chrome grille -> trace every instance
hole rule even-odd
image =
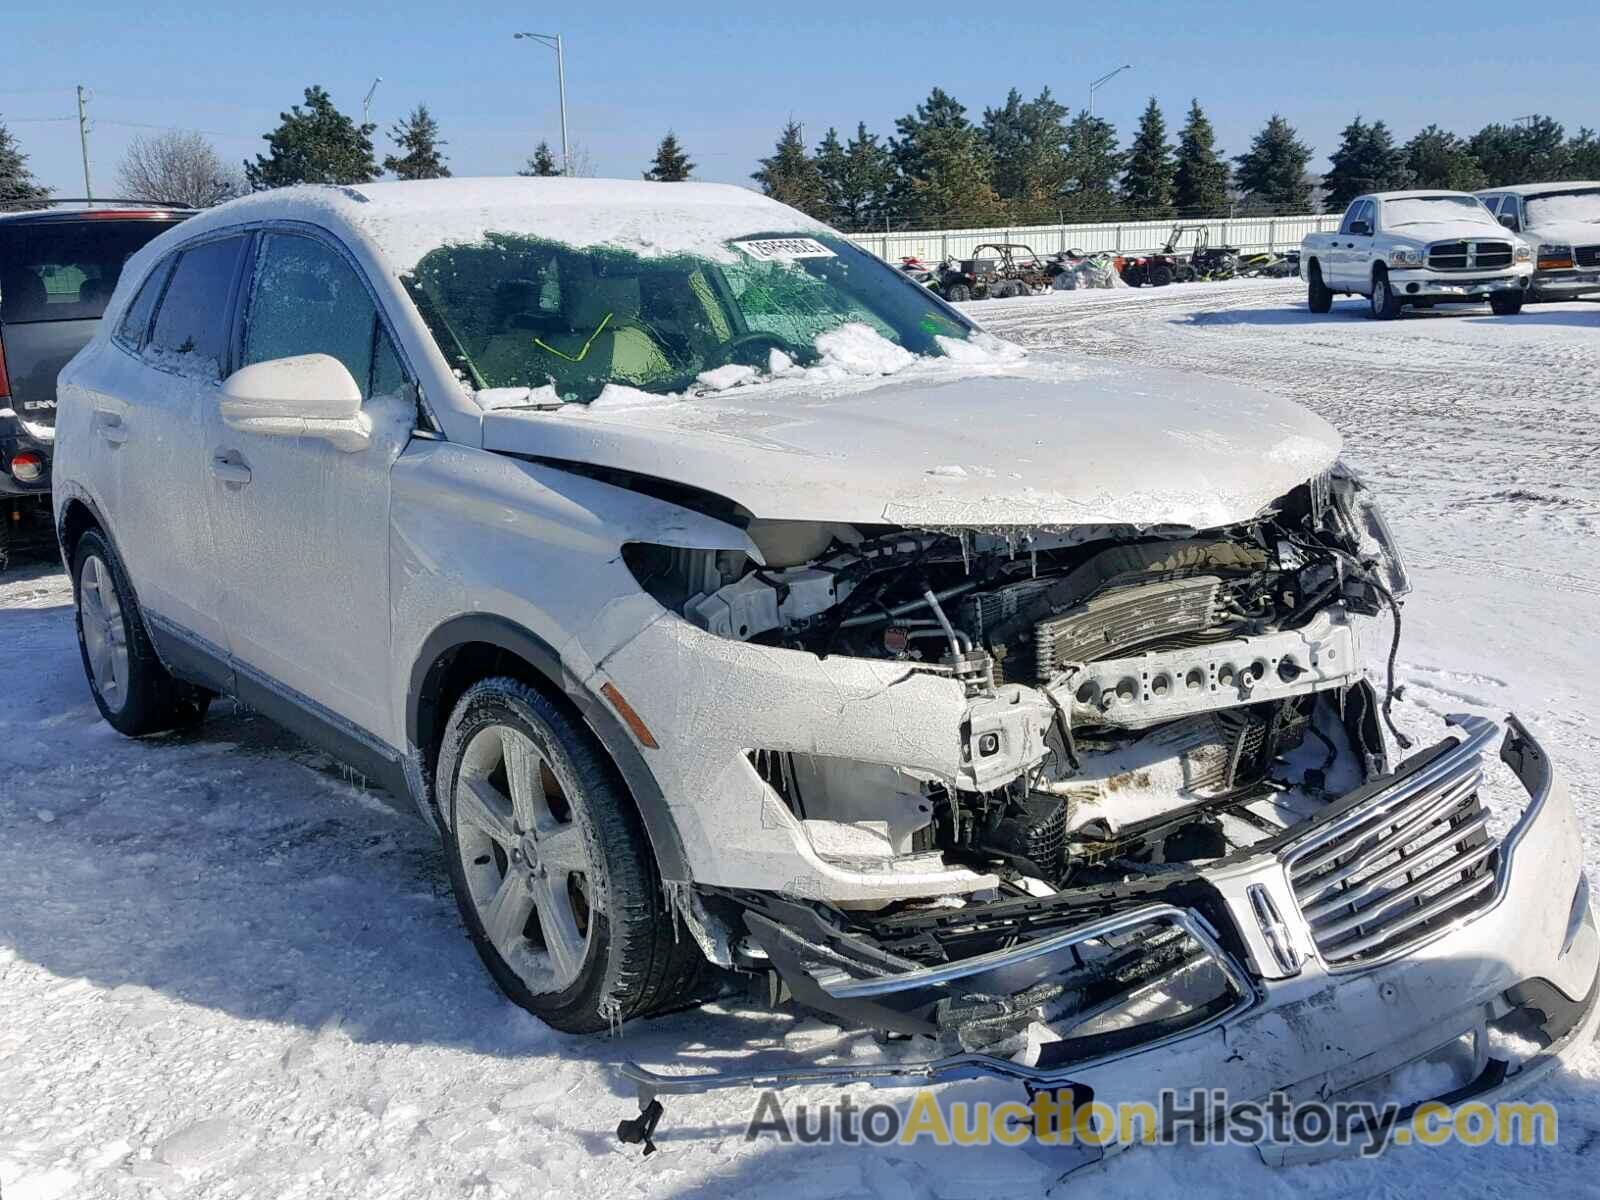
[[[1600,266],[1600,244],[1594,245],[1580,246],[1575,248],[1575,260],[1577,266],[1590,267]]]
[[[1498,844],[1487,835],[1488,814],[1477,798],[1483,775],[1479,754],[1457,745],[1292,848],[1285,857],[1296,898],[1321,957],[1331,966],[1353,967],[1382,959],[1424,940],[1450,922],[1488,906],[1495,893]],[[1494,725],[1486,721],[1469,739],[1474,748],[1493,735]]]
[[[1428,251],[1428,266],[1435,270],[1482,270],[1506,268],[1513,263],[1513,247],[1508,241],[1479,241],[1475,242],[1457,241],[1431,244]]]

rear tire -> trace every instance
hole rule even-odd
[[[952,303],[968,302],[971,298],[971,291],[966,285],[956,284],[948,287],[945,291],[945,298]]]
[[[1386,273],[1380,270],[1375,272],[1372,283],[1372,292],[1369,300],[1371,316],[1378,320],[1392,320],[1400,316],[1403,306]]]
[[[1150,268],[1148,273],[1149,283],[1154,287],[1163,287],[1171,285],[1174,280],[1174,274],[1172,268],[1158,263]]]
[[[72,563],[76,625],[81,657],[95,702],[104,719],[125,736],[139,737],[197,724],[204,718],[212,694],[172,678],[160,661],[149,639],[138,604],[120,562],[102,533],[93,529],[82,536],[74,548]]]
[[[1334,295],[1324,282],[1320,264],[1314,262],[1310,264],[1308,278],[1308,308],[1312,314],[1328,314],[1331,310]]]
[[[1490,304],[1493,314],[1500,316],[1514,316],[1521,312],[1525,302],[1523,296],[1504,292],[1491,293]]]
[[[693,938],[675,929],[643,824],[612,762],[587,730],[541,692],[512,678],[483,679],[463,693],[450,718],[439,757],[435,789],[447,821],[446,856],[461,917],[486,969],[509,998],[558,1030],[576,1033],[596,1032],[621,1021],[675,1006],[693,995],[705,962]]]
[[[1124,270],[1122,277],[1125,283],[1132,288],[1139,288],[1146,282],[1145,268],[1141,266],[1130,266]]]

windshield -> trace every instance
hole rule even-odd
[[[1467,196],[1435,196],[1389,200],[1384,202],[1384,222],[1386,228],[1428,223],[1463,222],[1498,227],[1498,223],[1478,198]]]
[[[726,242],[724,254],[649,257],[612,247],[580,247],[522,235],[489,233],[481,241],[431,250],[403,280],[445,356],[469,384],[479,389],[553,387],[562,401],[589,402],[611,383],[662,395],[685,391],[704,373],[732,366],[752,377],[818,361],[817,338],[846,326],[893,354],[940,355],[939,338],[965,339],[974,328],[919,285],[843,238],[824,234],[766,233]]]
[[[1600,187],[1529,196],[1524,200],[1530,226],[1569,221],[1600,223]]]

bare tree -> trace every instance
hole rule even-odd
[[[224,162],[209,142],[201,134],[176,130],[152,136],[141,136],[134,139],[118,168],[118,184],[125,197],[197,208],[210,207],[249,191],[241,170]]]

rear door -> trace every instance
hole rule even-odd
[[[14,412],[36,436],[49,437],[55,425],[56,378],[63,366],[91,339],[128,257],[177,222],[171,220],[89,217],[67,220],[54,217],[0,222],[0,337],[4,344]]]
[[[148,276],[116,333],[115,343],[136,360],[117,372],[116,384],[88,396],[95,454],[111,510],[106,515],[143,608],[166,633],[221,650],[225,635],[220,617],[221,593],[207,501],[210,459],[205,420],[219,403],[220,382],[230,363],[233,304],[249,235],[235,234],[192,243],[177,250]]]

